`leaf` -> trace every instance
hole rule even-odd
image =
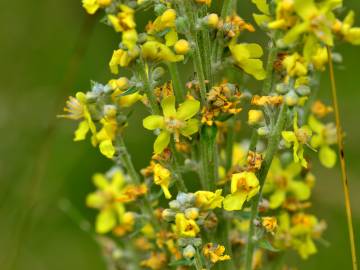
[[[267,250],[274,252],[279,252],[279,249],[274,248],[268,240],[264,239],[262,241],[261,239],[258,243],[258,245],[259,247],[264,249]]]
[[[136,87],[134,86],[133,86],[129,88],[118,96],[125,96],[133,94],[137,92],[138,91]]]
[[[185,259],[181,259],[179,260],[173,261],[168,264],[170,267],[177,266],[189,266],[193,265],[193,261],[191,260]]]

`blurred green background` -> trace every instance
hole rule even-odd
[[[25,1],[2,1],[0,11],[0,39],[1,43],[0,58],[0,131],[0,269],[63,270],[81,269],[96,270],[106,269],[100,254],[100,249],[90,235],[79,228],[59,207],[59,202],[66,198],[89,220],[93,220],[94,212],[84,208],[84,196],[93,188],[90,181],[92,173],[105,171],[111,164],[87,143],[73,143],[72,138],[75,123],[57,119],[56,114],[60,113],[66,97],[78,90],[87,90],[91,79],[106,83],[110,76],[107,64],[120,37],[110,28],[85,14],[79,0],[45,0]],[[314,213],[327,220],[329,227],[324,236],[331,243],[328,247],[320,246],[318,255],[298,264],[300,269],[350,269],[350,256],[341,182],[338,167],[332,170],[324,170],[316,163],[315,170],[318,180],[314,195]],[[347,132],[346,148],[358,252],[360,249],[360,119],[360,48],[342,44],[337,50],[343,53],[344,64],[336,70],[344,128]],[[145,166],[151,154],[152,136],[140,127],[140,120],[145,114],[141,111],[134,115],[127,133],[132,135],[126,138],[138,169]],[[321,96],[329,102],[329,78],[325,73],[322,80]],[[360,5],[358,0],[344,1],[347,7],[355,10],[359,16],[356,23],[360,24]],[[246,0],[239,14],[249,19],[253,7]]]

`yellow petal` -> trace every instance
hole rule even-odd
[[[295,0],[294,4],[294,8],[297,14],[304,20],[308,20],[319,12],[314,2],[314,0]]]
[[[200,102],[197,100],[189,99],[187,100],[181,104],[180,104],[176,114],[176,117],[181,120],[187,120],[191,118],[199,111],[200,107]]]
[[[281,190],[277,190],[270,196],[269,201],[269,206],[271,209],[275,209],[281,206],[285,200],[286,196],[286,195],[285,191]]]
[[[181,129],[180,132],[183,136],[187,137],[197,132],[198,132],[199,128],[199,121],[196,119],[191,119],[187,121],[186,126],[186,127]]]
[[[154,143],[154,153],[156,154],[160,154],[168,145],[170,141],[170,133],[166,131],[162,131],[158,136]]]
[[[109,182],[106,177],[102,174],[100,173],[96,173],[93,177],[93,182],[96,187],[101,190],[105,190],[104,189],[109,186]]]
[[[295,133],[291,131],[282,131],[282,133],[281,133],[283,138],[284,138],[285,141],[289,143],[294,142],[297,140],[296,137]]]
[[[174,117],[176,115],[175,102],[175,96],[167,96],[169,97],[165,97],[161,102],[161,106],[163,110],[163,113],[165,117]]]
[[[302,201],[305,200],[309,199],[310,195],[311,195],[311,191],[308,185],[307,186],[304,182],[296,181],[292,181],[289,185],[289,190],[294,194],[297,199]]]
[[[108,158],[112,158],[113,157],[115,153],[115,149],[113,145],[111,140],[110,139],[106,139],[108,140],[101,141],[99,145],[100,152],[105,156]]]
[[[116,223],[116,215],[112,208],[107,208],[102,210],[101,210],[96,219],[96,232],[100,234],[104,234],[110,231],[115,227]]]
[[[328,168],[332,168],[336,164],[337,156],[335,151],[328,146],[326,145],[325,145],[321,147],[319,153],[319,158],[322,165]]]
[[[178,36],[177,32],[173,29],[172,30],[168,32],[165,36],[165,45],[169,47],[174,46],[174,45],[178,40]]]
[[[259,10],[263,13],[267,15],[270,15],[269,6],[266,1],[267,0],[252,0],[252,3],[254,3],[258,9]]]
[[[242,207],[245,201],[247,196],[246,193],[242,192],[238,192],[236,193],[227,195],[223,201],[223,205],[224,209],[228,211],[241,210]]]
[[[159,128],[163,129],[165,125],[164,121],[164,117],[159,115],[151,115],[143,119],[143,125],[146,129],[150,130],[154,130]]]
[[[75,133],[74,141],[78,141],[83,140],[86,138],[86,134],[87,134],[90,128],[88,122],[86,121],[81,121]]]

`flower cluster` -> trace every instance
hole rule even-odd
[[[80,121],[74,137],[75,142],[85,140],[89,133],[92,145],[115,164],[108,172],[95,174],[93,180],[97,189],[86,197],[87,206],[99,210],[94,226],[109,262],[109,269],[211,269],[222,266],[225,270],[244,269],[249,270],[276,265],[284,252],[296,251],[304,260],[318,251],[314,240],[321,239],[326,223],[309,213],[311,193],[316,181],[312,169],[318,155],[320,163],[327,168],[335,167],[337,155],[333,147],[337,140],[336,128],[330,117],[333,109],[316,98],[320,75],[332,59],[331,54],[335,43],[339,41],[360,44],[360,28],[354,26],[354,14],[351,10],[343,20],[338,18],[342,8],[342,0],[252,0],[259,12],[253,15],[256,27],[242,18],[237,12],[236,0],[223,0],[221,10],[210,0],[82,0],[83,6],[90,15],[100,11],[105,14],[103,21],[121,36],[119,42],[115,47],[108,66],[114,77],[104,84],[93,82],[89,91],[77,93],[66,102],[65,113],[59,117]],[[149,156],[149,165],[138,173],[125,144],[124,135],[135,103],[141,103],[148,114],[142,121],[144,131],[154,135],[153,155]],[[264,48],[250,39],[257,27],[270,37],[269,46]],[[150,19],[142,29],[139,18],[151,15]],[[263,63],[264,50],[268,59]],[[262,84],[261,91],[253,86]]]

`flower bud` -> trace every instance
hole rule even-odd
[[[211,13],[213,14],[209,14],[206,18],[207,25],[213,28],[216,28],[217,27],[219,22],[219,18],[217,14],[215,13]]]
[[[177,41],[174,46],[175,51],[177,54],[184,55],[188,53],[190,49],[190,47],[189,42],[183,39],[181,39]]]
[[[162,218],[167,221],[171,221],[174,220],[176,213],[171,209],[164,209],[162,212]]]
[[[162,23],[165,24],[169,22],[175,21],[176,17],[176,11],[173,9],[167,9],[161,16]]]
[[[161,15],[162,14],[166,11],[167,7],[163,4],[156,4],[154,8],[154,10],[157,15]]]
[[[169,204],[170,208],[176,210],[180,209],[181,205],[179,201],[175,200],[173,200],[169,202]]]
[[[251,125],[255,125],[259,124],[264,121],[264,116],[262,111],[260,110],[249,110],[248,115],[248,124]]]
[[[152,73],[152,78],[155,80],[159,80],[165,73],[165,69],[162,67],[156,67]]]
[[[104,115],[108,117],[115,117],[117,112],[116,106],[112,105],[105,105],[103,111],[104,109]]]
[[[199,210],[200,209],[196,208],[192,207],[194,208],[189,208],[185,210],[185,214],[184,212],[186,218],[189,219],[190,219],[194,220],[198,218],[199,214]]]
[[[275,88],[276,92],[278,92],[280,94],[286,94],[289,90],[289,88],[287,84],[283,83],[280,83],[276,85]]]
[[[183,250],[183,253],[182,253],[184,257],[184,258],[189,259],[193,258],[194,257],[196,252],[195,248],[191,245],[186,246]]]
[[[267,136],[269,133],[270,132],[268,127],[261,127],[257,129],[257,132],[259,136]]]
[[[269,232],[274,232],[274,231],[277,227],[277,221],[276,217],[262,217],[262,225],[268,233]]]
[[[285,103],[289,106],[293,106],[297,105],[299,101],[299,97],[297,95],[294,90],[291,90],[285,97]]]
[[[307,96],[309,95],[311,91],[309,86],[305,85],[300,85],[297,89],[296,87],[296,92],[301,96]]]

